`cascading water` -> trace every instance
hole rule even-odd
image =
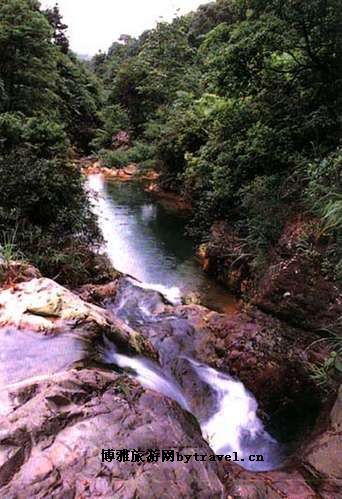
[[[99,218],[99,224],[106,241],[106,250],[115,267],[127,274],[134,276],[139,282],[131,278],[123,279],[118,291],[116,300],[112,307],[112,312],[125,323],[141,332],[151,330],[162,360],[162,367],[144,358],[138,357],[130,357],[119,352],[113,343],[106,336],[99,356],[105,364],[115,364],[137,379],[145,388],[154,390],[176,401],[181,407],[197,416],[200,422],[203,434],[216,454],[238,454],[241,466],[247,469],[257,471],[272,470],[281,464],[281,454],[280,445],[266,432],[262,423],[257,414],[258,405],[253,395],[246,390],[242,383],[225,374],[193,360],[193,353],[187,337],[191,338],[191,327],[185,320],[165,310],[165,304],[159,293],[161,293],[173,304],[179,303],[181,297],[180,286],[173,284],[182,282],[183,275],[176,275],[175,268],[176,261],[164,253],[158,246],[158,240],[151,238],[151,234],[142,229],[146,221],[155,223],[156,213],[143,203],[139,216],[134,203],[132,209],[123,202],[112,201],[100,176],[89,177],[88,185],[98,195],[93,198],[94,209]],[[191,395],[185,388],[189,384],[179,371],[177,375],[178,383],[171,374],[176,372],[178,361],[185,361],[196,381],[208,390],[209,396],[198,397],[196,407],[192,406]],[[250,454],[263,455],[263,461],[252,462],[247,459]],[[163,338],[158,332],[167,326],[171,333]],[[152,282],[151,275],[155,275],[159,281],[159,285]],[[188,350],[184,351],[187,342]]]
[[[281,464],[282,457],[279,444],[266,432],[262,423],[257,414],[258,405],[253,395],[246,390],[242,383],[203,364],[187,359],[197,374],[210,388],[215,395],[215,404],[211,409],[211,416],[207,419],[200,422],[203,434],[216,454],[237,454],[241,465],[246,469],[253,471],[263,471],[275,469]],[[108,338],[104,337],[103,362],[116,365],[121,368],[126,369],[146,388],[160,393],[174,400],[184,409],[191,412],[191,408],[180,386],[171,376],[167,376],[158,365],[144,358],[138,357],[130,357],[119,353],[114,345]],[[248,456],[253,455],[263,455],[263,461],[249,461]]]
[[[282,458],[279,444],[265,430],[261,420],[257,416],[258,403],[252,394],[248,392],[242,383],[223,373],[217,371],[208,366],[189,359],[199,377],[210,386],[215,395],[216,401],[212,416],[201,424],[203,434],[207,439],[216,454],[230,454],[235,452],[239,455],[239,459],[244,459],[244,467],[250,470],[261,471],[274,469],[280,465]],[[263,456],[263,462],[250,462],[247,457],[258,454]]]
[[[190,408],[178,384],[170,377],[166,376],[158,365],[144,358],[134,357],[129,357],[119,353],[113,343],[112,343],[104,336],[104,343],[105,347],[102,359],[105,362],[116,365],[121,368],[125,369],[133,370],[135,378],[146,388],[156,391],[176,401],[184,409],[190,412]]]

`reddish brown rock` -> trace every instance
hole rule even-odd
[[[229,491],[230,497],[245,499],[262,499],[266,498],[275,499],[318,499],[319,497],[315,491],[305,480],[299,471],[294,469],[257,473],[248,472],[236,465],[231,464],[223,466],[227,474],[223,480],[226,487]]]
[[[201,246],[198,250],[197,255],[202,265],[203,269],[223,284],[227,286],[231,291],[239,295],[248,293],[251,283],[250,270],[248,260],[248,256],[243,248],[243,244],[241,240],[227,223],[223,222],[216,222],[212,227],[209,242]]]
[[[141,289],[123,278],[118,285],[118,303],[126,303],[119,313],[138,331],[153,344],[159,355],[162,366],[175,376],[189,396],[203,396],[193,384],[189,363],[183,357],[189,357],[236,377],[254,394],[263,410],[270,414],[280,414],[286,417],[287,411],[295,410],[300,424],[305,425],[305,421],[300,423],[301,413],[307,403],[307,413],[319,403],[320,391],[313,382],[307,365],[323,358],[326,353],[323,343],[312,345],[317,338],[312,333],[291,327],[272,317],[256,309],[251,308],[247,311],[230,316],[211,311],[199,305],[166,306],[158,293]],[[156,320],[146,320],[136,303],[144,303],[145,308],[150,304],[149,312]]]
[[[104,372],[84,370],[64,373],[30,387],[24,387],[11,394],[11,407],[7,407],[7,414],[0,417],[0,497],[18,499],[39,497],[60,498],[87,497],[132,499],[138,497],[142,499],[169,497],[224,498],[224,488],[218,476],[218,469],[216,463],[191,460],[188,464],[181,462],[118,462],[102,462],[102,449],[141,449],[171,449],[186,454],[212,454],[211,450],[202,438],[198,425],[192,416],[184,412],[174,401],[144,389],[127,377]]]
[[[342,293],[338,286],[322,273],[322,263],[325,253],[329,248],[317,239],[317,228],[314,221],[308,221],[301,217],[297,217],[287,224],[278,243],[272,263],[259,283],[257,292],[253,300],[254,303],[265,311],[293,324],[312,329],[332,327],[342,315]]]
[[[97,285],[89,284],[82,287],[75,291],[84,301],[92,303],[101,306],[105,305],[106,301],[114,300],[116,296],[117,290],[118,281],[113,281],[106,284],[101,285]]]
[[[325,499],[330,499],[340,497],[342,493],[342,385],[339,391],[338,397],[331,412],[326,428],[309,444],[304,453],[303,460],[303,465],[307,473],[315,477],[315,483],[321,497]]]
[[[318,348],[309,348],[316,338],[312,334],[292,328],[261,312],[253,309],[232,316],[228,316],[209,311],[197,306],[183,307],[177,307],[177,312],[182,318],[186,318],[193,328],[192,346],[195,358],[218,369],[238,377],[254,395],[260,403],[263,410],[272,414],[282,414],[298,405],[304,404],[305,400],[315,406],[314,399],[318,403],[319,391],[312,381],[307,367],[308,363],[316,361],[323,352],[318,352]]]

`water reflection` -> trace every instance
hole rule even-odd
[[[106,242],[106,250],[115,268],[138,279],[148,286],[164,290],[168,295],[168,290],[172,289],[172,296],[175,297],[175,289],[178,290],[178,297],[193,294],[202,304],[214,309],[227,312],[232,312],[236,310],[236,301],[225,289],[207,276],[197,264],[194,257],[195,249],[194,242],[185,232],[185,228],[188,221],[187,217],[175,212],[160,204],[155,202],[149,193],[145,192],[141,183],[133,182],[107,182],[99,175],[91,175],[88,180],[89,187],[94,194],[94,209],[99,218],[99,223]]]

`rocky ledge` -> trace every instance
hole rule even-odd
[[[342,290],[333,280],[331,273],[324,270],[327,254],[333,250],[326,241],[318,237],[317,221],[298,215],[288,222],[275,246],[270,249],[263,271],[257,275],[253,270],[246,244],[227,222],[218,222],[213,225],[209,242],[199,248],[198,255],[204,269],[229,288],[264,311],[293,325],[312,330],[337,327],[342,315]]]
[[[148,498],[175,497],[222,498],[226,497],[327,498],[338,497],[341,485],[341,460],[339,443],[341,436],[341,393],[330,414],[324,418],[299,451],[296,459],[279,471],[255,474],[229,464],[207,461],[142,463],[102,462],[101,449],[171,449],[189,454],[212,454],[194,417],[169,398],[146,389],[126,374],[96,364],[92,366],[81,363],[63,371],[0,388],[0,497],[13,498],[49,497],[54,498],[89,497]],[[163,368],[173,373],[188,396],[194,392],[192,403],[196,407],[196,398],[206,395],[196,389],[186,364],[177,353],[182,352],[210,365],[237,375],[259,398],[265,410],[277,404],[299,401],[303,388],[316,397],[316,392],[299,366],[305,361],[311,338],[294,329],[285,329],[280,323],[260,312],[245,312],[229,318],[197,306],[170,307],[156,292],[132,289],[124,278],[104,286],[83,288],[80,292],[83,297],[96,302],[90,303],[52,281],[37,277],[28,282],[13,285],[0,292],[0,336],[10,327],[51,338],[73,328],[86,338],[100,339],[104,333],[110,335],[117,346],[132,354],[158,358]],[[137,315],[127,326],[115,309],[115,299],[127,292],[131,301],[143,299],[143,310],[159,318],[145,326]],[[285,383],[294,388],[286,392]]]
[[[10,413],[0,418],[1,431],[0,442],[0,484],[2,497],[15,498],[49,497],[53,498],[80,497],[126,498],[171,497],[222,497],[224,488],[218,476],[217,465],[209,462],[193,462],[188,464],[177,462],[156,463],[102,462],[102,449],[174,449],[186,454],[211,454],[210,448],[202,438],[196,422],[190,415],[182,411],[176,403],[157,394],[146,390],[125,376],[91,370],[83,370],[59,374],[47,381],[24,387],[10,393],[13,408]]]

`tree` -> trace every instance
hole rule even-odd
[[[39,12],[39,3],[34,0],[0,0],[0,76],[3,89],[1,107],[3,111],[20,111],[28,115],[44,110],[44,106],[52,106],[55,101],[55,83],[57,76],[56,66],[57,62],[56,50],[51,42],[52,30],[47,19]]]
[[[53,41],[60,49],[64,54],[68,54],[69,48],[69,42],[66,33],[68,26],[64,23],[61,15],[59,9],[58,5],[55,5],[52,9],[48,9],[44,12],[47,18],[50,25],[53,29]]]
[[[0,245],[2,234],[15,233],[17,249],[45,272],[53,277],[62,271],[61,265],[68,265],[68,272],[60,274],[66,279],[76,278],[74,268],[82,275],[90,254],[89,243],[96,244],[98,235],[84,190],[80,171],[69,163],[70,145],[86,150],[98,123],[97,113],[100,106],[100,92],[97,81],[73,55],[67,52],[63,33],[65,27],[56,8],[52,13],[52,17],[41,11],[39,3],[33,0],[0,0],[0,174]]]
[[[60,54],[57,65],[57,69],[59,74],[56,85],[56,92],[58,96],[58,105],[62,122],[67,132],[69,139],[73,145],[81,151],[89,152],[89,146],[95,135],[96,130],[101,126],[101,121],[99,113],[102,105],[102,94],[100,85],[97,79],[75,55],[71,54],[67,55]]]

